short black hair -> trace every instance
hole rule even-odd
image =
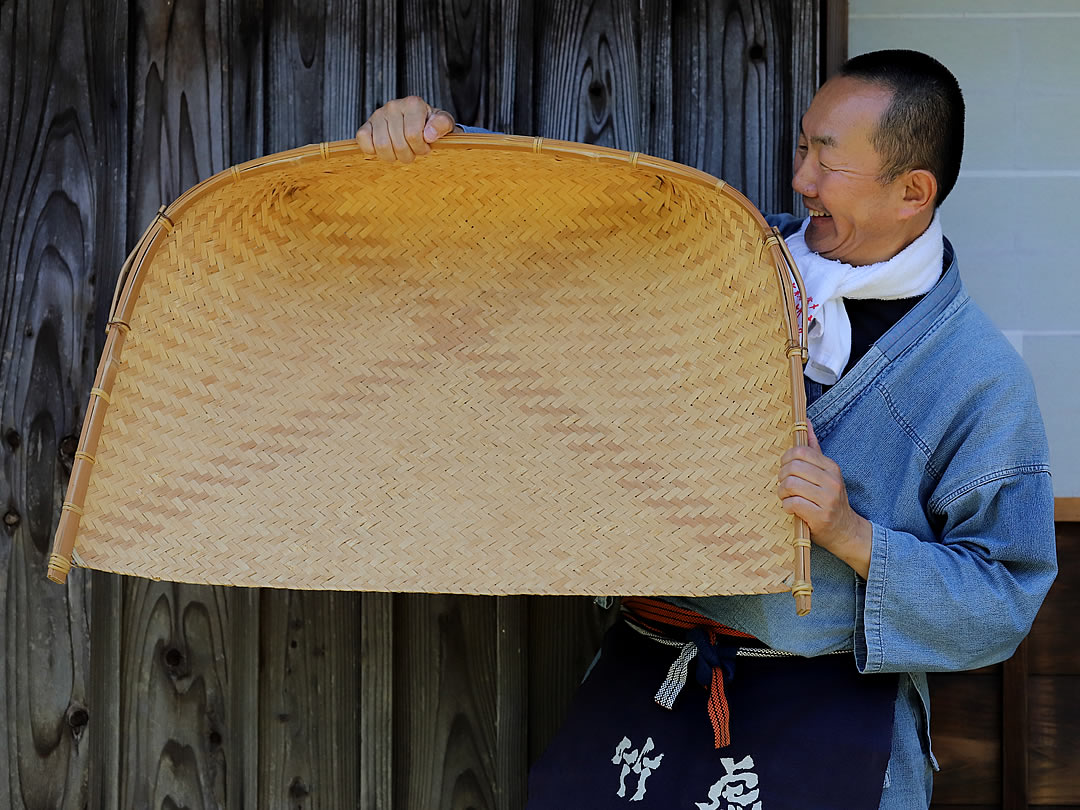
[[[965,109],[962,93],[955,76],[937,60],[923,53],[909,50],[883,50],[852,57],[840,67],[839,75],[877,84],[892,92],[891,102],[882,116],[871,142],[882,159],[881,182],[891,182],[905,172],[916,169],[930,170],[939,184],[935,207],[941,204],[955,185],[959,172],[963,150]]]

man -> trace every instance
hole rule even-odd
[[[962,151],[964,107],[960,89],[950,71],[923,53],[887,50],[853,58],[819,90],[802,120],[793,183],[812,216],[770,218],[781,230],[806,278],[812,320],[807,381],[811,447],[790,449],[780,460],[777,491],[784,508],[810,526],[815,589],[813,613],[798,619],[786,594],[627,601],[628,620],[616,626],[576,700],[564,729],[537,764],[530,779],[530,806],[673,807],[925,808],[929,805],[932,768],[925,673],[985,666],[1010,656],[1028,630],[1056,572],[1052,493],[1046,443],[1029,375],[1007,342],[969,299],[959,279],[955,251],[943,236],[937,211],[957,179]],[[363,151],[386,159],[411,161],[456,126],[451,116],[415,98],[391,102],[371,116],[356,135]],[[680,688],[694,658],[705,690]]]

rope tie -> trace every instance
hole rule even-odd
[[[688,679],[690,662],[696,658],[695,676],[697,681],[709,691],[707,710],[714,733],[715,748],[720,749],[730,745],[730,714],[724,683],[733,679],[735,670],[735,659],[739,651],[739,644],[730,642],[736,639],[753,639],[749,634],[742,633],[691,611],[661,601],[643,597],[629,597],[623,600],[622,608],[631,620],[630,627],[669,646],[678,646],[680,650],[655,697],[656,702],[670,711]],[[688,630],[688,641],[681,642],[666,638],[648,625],[650,621]],[[725,637],[730,641],[721,643]]]

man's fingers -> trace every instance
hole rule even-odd
[[[803,462],[819,469],[831,472],[838,472],[839,468],[832,460],[822,454],[820,449],[807,446],[790,448],[781,456],[781,468],[791,463],[797,461]]]
[[[406,117],[402,114],[387,115],[387,130],[393,152],[397,160],[404,163],[411,163],[414,158],[414,153],[406,137],[405,130]]]
[[[817,465],[802,459],[795,458],[781,466],[778,475],[778,482],[782,482],[787,479],[801,479],[812,483],[817,486],[824,486],[831,478],[828,471]]]
[[[373,155],[376,153],[372,137],[372,126],[370,121],[362,125],[358,130],[356,134],[356,139],[360,149],[364,154]]]
[[[777,494],[782,500],[794,496],[803,498],[819,507],[823,506],[823,502],[826,498],[827,492],[825,486],[820,482],[801,477],[793,474],[782,477],[777,483]]]
[[[800,496],[791,496],[781,499],[781,506],[783,511],[798,517],[806,523],[811,533],[811,538],[815,533],[821,512],[820,507],[811,501]]]
[[[380,159],[393,162],[396,158],[396,154],[392,144],[387,124],[387,120],[385,116],[376,116],[369,121],[374,152]]]
[[[357,130],[356,139],[362,153],[377,156],[383,160],[410,163],[418,156],[426,155],[431,152],[430,143],[453,131],[455,124],[453,116],[446,112],[433,108],[417,95],[390,101],[375,111],[367,121]]]
[[[426,104],[415,104],[409,106],[404,113],[403,122],[403,136],[412,155],[427,155],[430,151],[425,130],[431,110]]]
[[[813,449],[820,451],[820,444],[816,436],[812,423],[807,419],[808,431],[808,445]]]
[[[441,110],[432,110],[427,120],[423,135],[424,139],[427,143],[431,143],[453,131],[455,126],[455,120],[448,112]]]

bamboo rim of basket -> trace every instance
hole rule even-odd
[[[171,232],[178,217],[196,200],[221,185],[235,181],[242,176],[307,161],[324,160],[333,155],[351,154],[364,159],[379,160],[362,152],[357,142],[352,139],[304,146],[238,164],[189,188],[168,206],[162,206],[122,265],[114,292],[106,329],[107,337],[92,388],[48,566],[48,579],[63,584],[76,556],[75,545],[93,465],[129,324],[143,279],[143,268],[154,253],[160,237]],[[447,135],[432,146],[439,150],[490,150],[543,154],[633,169],[652,170],[721,192],[753,217],[765,235],[758,247],[759,257],[766,249],[772,258],[783,303],[792,396],[792,431],[794,447],[808,444],[807,406],[802,373],[807,354],[808,311],[804,305],[798,315],[792,288],[792,280],[805,302],[803,279],[781,235],[742,193],[710,174],[666,159],[604,147],[536,137],[488,134]],[[808,526],[793,515],[793,595],[798,616],[806,615],[811,609],[810,543]]]

